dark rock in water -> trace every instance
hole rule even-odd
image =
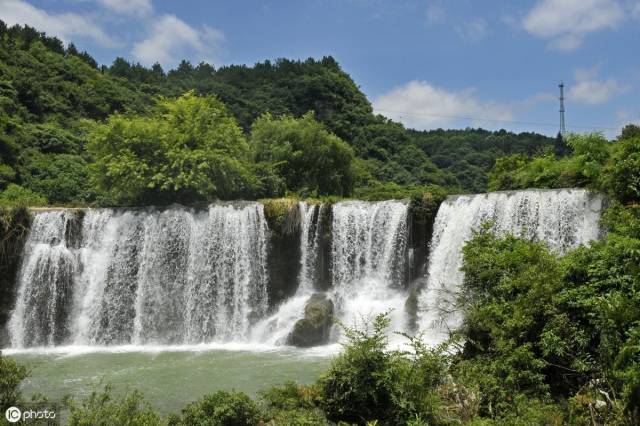
[[[418,316],[419,302],[418,297],[418,288],[413,288],[410,293],[406,300],[404,307],[406,313],[408,317],[408,326],[411,332],[418,332],[418,327],[417,322]]]
[[[301,347],[308,347],[326,344],[328,340],[330,329],[333,323],[334,303],[323,294],[317,293],[312,295],[305,307],[305,311],[304,318],[297,321],[288,337],[288,344]]]
[[[71,248],[76,249],[80,248],[82,241],[82,226],[84,218],[86,213],[84,210],[74,210],[70,219],[65,222],[64,237],[67,247]],[[56,245],[59,241],[55,243]]]

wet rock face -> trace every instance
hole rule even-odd
[[[331,327],[333,323],[334,307],[333,302],[324,295],[325,294],[317,293],[311,296],[305,307],[304,318],[297,321],[288,337],[288,344],[301,347],[308,347],[326,344],[328,340]]]
[[[299,235],[300,223],[300,213],[297,201],[285,198],[266,201],[264,205],[264,213],[269,229],[269,247],[267,251],[268,290],[268,297],[271,307],[276,306],[293,295],[296,291],[298,283],[297,279],[300,271],[300,239]]]

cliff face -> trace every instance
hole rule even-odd
[[[8,334],[5,326],[15,302],[16,296],[16,277],[19,266],[25,240],[27,236],[31,217],[28,210],[24,208],[6,209],[8,208],[0,208],[0,347],[7,347],[8,339]]]

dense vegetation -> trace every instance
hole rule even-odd
[[[197,201],[218,198],[241,198],[250,191],[251,180],[249,160],[249,147],[234,120],[227,114],[223,104],[214,97],[198,97],[188,93],[175,100],[159,100],[150,114],[143,116],[125,116],[118,114],[109,117],[106,123],[97,125],[89,133],[88,151],[96,161],[91,165],[96,189],[109,200],[118,203],[143,204]]]
[[[538,155],[530,157],[517,154],[498,159],[488,178],[490,190],[541,188],[585,187],[606,193],[624,203],[637,202],[640,198],[640,183],[637,178],[640,167],[640,126],[628,125],[622,131],[617,141],[613,142],[607,141],[602,134],[570,135],[566,137],[566,143],[571,155],[562,157],[555,155],[552,151],[542,152]]]
[[[546,153],[523,161],[499,160],[491,174],[491,182],[500,182],[501,190],[533,185],[548,187],[571,185],[586,186],[609,194],[610,202],[601,222],[607,234],[603,239],[560,256],[550,251],[544,243],[492,232],[492,222],[485,223],[463,249],[463,281],[456,305],[464,315],[464,322],[441,347],[429,348],[417,337],[406,336],[408,344],[404,351],[388,348],[388,317],[382,314],[364,329],[346,328],[344,350],[314,384],[305,387],[291,383],[265,390],[256,400],[237,392],[218,391],[186,406],[181,412],[162,419],[136,391],[117,398],[108,389],[79,401],[66,400],[70,424],[107,424],[136,418],[135,424],[206,425],[314,425],[341,424],[416,425],[631,425],[640,422],[640,211],[640,161],[640,128],[628,125],[616,142],[607,142],[600,134],[569,136],[570,155],[564,157]],[[0,364],[5,371],[1,398],[10,402],[20,398],[17,386],[26,372],[5,357]],[[208,102],[191,96],[178,101]],[[293,125],[286,117],[284,131]],[[271,117],[264,118],[271,127]]]
[[[81,400],[65,400],[69,425],[145,424],[196,425],[307,425],[342,424],[415,425],[632,425],[640,422],[640,127],[628,125],[615,142],[596,134],[553,139],[534,134],[466,130],[417,132],[374,114],[366,98],[332,58],[299,62],[284,60],[216,69],[209,65],[184,63],[166,74],[158,64],[150,69],[118,59],[110,67],[99,67],[89,55],[29,28],[0,25],[0,205],[193,203],[229,198],[356,196],[369,199],[409,197],[427,226],[446,191],[468,191],[573,187],[584,187],[607,194],[610,202],[601,222],[607,234],[602,240],[559,257],[542,243],[494,233],[490,222],[482,226],[464,247],[464,280],[457,304],[466,319],[443,346],[429,349],[419,338],[407,336],[407,350],[392,350],[387,346],[388,317],[379,315],[367,329],[345,329],[346,347],[322,376],[310,387],[289,383],[265,391],[255,400],[239,392],[218,391],[188,405],[180,412],[163,419],[137,391],[116,398],[108,387]],[[1,265],[16,268],[15,248],[24,236],[28,216],[25,209],[0,209]],[[0,401],[5,407],[23,402],[18,388],[28,371],[0,355]],[[265,207],[286,235],[289,201],[275,201]],[[2,270],[2,278],[14,272]]]
[[[111,66],[99,66],[89,55],[29,27],[8,27],[0,21],[0,204],[54,205],[188,203],[219,198],[256,198],[296,194],[303,196],[355,196],[361,198],[386,198],[417,192],[426,185],[437,185],[456,192],[477,192],[486,189],[486,174],[497,158],[515,153],[529,156],[554,145],[554,139],[535,134],[468,130],[415,132],[374,113],[368,100],[333,58],[266,61],[252,66],[227,66],[217,69],[209,64],[192,65],[184,60],[176,69],[166,72],[158,65],[148,68],[117,58]],[[233,133],[216,136],[227,139],[224,148],[213,146],[211,136],[222,123],[209,122],[207,131],[197,127],[201,118],[218,110],[226,128]],[[173,166],[184,160],[184,169],[193,167],[186,176],[165,169],[151,181],[137,178],[155,171],[163,155],[175,155]],[[134,182],[123,182],[115,177],[150,161],[150,170],[136,170]],[[161,144],[164,154],[149,159],[140,150],[146,144],[154,145],[151,155],[156,155]],[[209,170],[196,170],[204,158],[216,157]],[[301,182],[291,176],[310,164],[314,161]],[[178,113],[192,124],[167,129],[176,123]],[[196,97],[203,97],[209,106],[200,110]],[[167,110],[171,105],[186,107],[181,112]],[[332,174],[318,173],[320,167],[331,168]],[[133,155],[139,159],[130,164],[123,163]],[[184,102],[172,103],[181,96]],[[135,140],[143,136],[150,141]]]

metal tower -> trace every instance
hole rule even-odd
[[[564,99],[564,85],[563,81],[561,81],[558,87],[560,88],[560,98],[559,96],[560,103],[560,107],[559,111],[560,115],[560,134],[564,136],[565,134],[565,119],[564,112],[565,114]]]

